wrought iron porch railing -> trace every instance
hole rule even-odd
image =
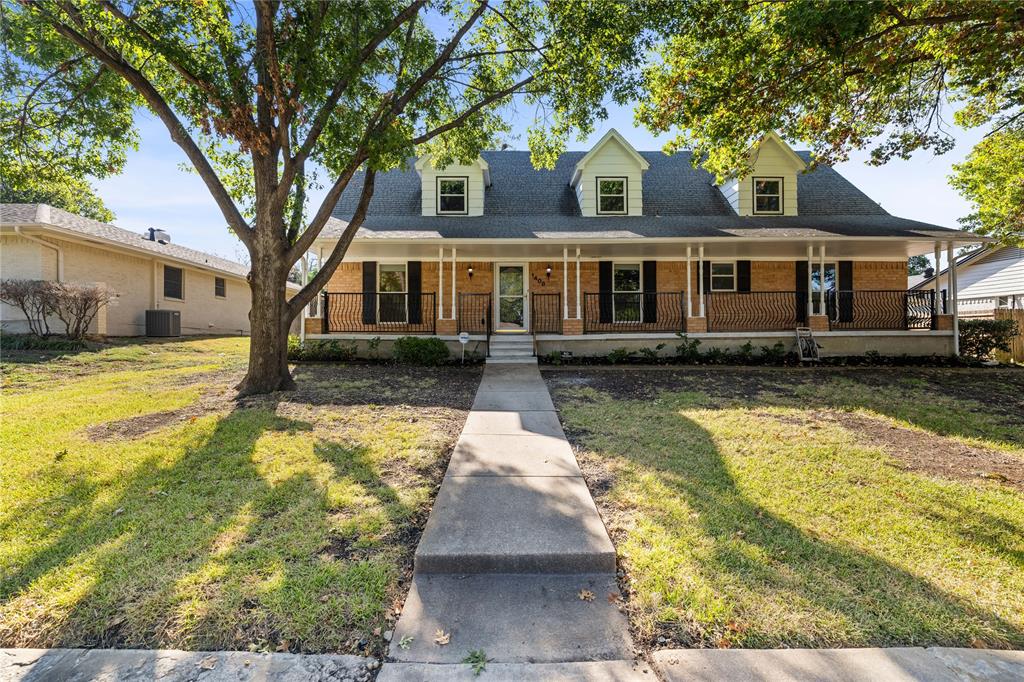
[[[831,330],[890,330],[933,329],[936,325],[935,291],[931,290],[906,291],[902,290],[855,290],[851,291],[830,291],[826,293],[826,306]]]
[[[482,334],[486,335],[487,355],[490,356],[490,340],[493,330],[493,313],[492,298],[490,293],[460,293],[458,297],[457,320],[457,333],[465,332],[475,334]]]
[[[562,324],[563,319],[562,298],[560,293],[532,293],[531,298],[530,323],[532,333],[536,334],[540,333],[561,334],[563,329]]]
[[[583,294],[583,305],[584,333],[677,332],[686,331],[685,292],[634,292],[624,293],[601,292]]]
[[[434,292],[416,294],[402,293],[356,293],[323,292],[321,302],[322,324],[323,333],[336,333],[340,332],[393,334],[406,333],[436,334],[436,301]]]
[[[705,294],[705,302],[708,332],[789,331],[806,323],[807,299],[807,292],[715,292]]]

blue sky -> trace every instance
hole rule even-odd
[[[141,137],[140,150],[130,154],[123,174],[97,183],[99,194],[117,217],[115,223],[123,228],[140,231],[152,226],[168,230],[175,242],[239,261],[246,259],[244,247],[227,231],[219,210],[198,176],[181,170],[180,165],[186,161],[184,154],[170,139],[163,125],[148,112],[141,112],[138,121]],[[925,151],[906,161],[896,159],[881,167],[866,166],[867,152],[854,153],[850,161],[837,166],[837,170],[892,214],[949,227],[958,227],[957,219],[969,212],[969,204],[948,186],[947,179],[953,164],[962,161],[970,150],[983,137],[983,129],[963,130],[955,128],[958,145],[948,153],[937,157]],[[587,149],[613,126],[639,150],[659,150],[668,136],[654,137],[647,130],[634,126],[631,108],[610,108],[610,118],[585,141],[571,144],[570,149]],[[514,149],[525,149],[525,130],[529,120],[513,121],[517,138],[509,141]]]

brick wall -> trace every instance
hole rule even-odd
[[[885,261],[881,262],[869,261],[855,261],[853,265],[853,281],[855,290],[907,290],[907,267],[905,261]]]

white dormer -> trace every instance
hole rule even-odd
[[[490,185],[489,165],[481,157],[469,165],[453,164],[443,168],[435,168],[429,154],[419,158],[414,167],[421,178],[422,216],[482,216],[484,211],[484,188]]]
[[[744,178],[728,180],[717,186],[735,211],[741,216],[797,216],[798,176],[806,167],[806,163],[791,147],[772,131],[749,150],[748,157],[752,173]]]
[[[642,175],[649,167],[648,162],[613,128],[577,163],[570,184],[574,188],[582,215],[586,217],[623,215],[642,216]]]

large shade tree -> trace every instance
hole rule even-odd
[[[661,36],[658,59],[651,60],[645,75],[649,97],[638,110],[639,119],[656,132],[680,131],[674,144],[692,147],[709,169],[722,177],[746,170],[748,145],[769,130],[810,143],[818,161],[832,164],[847,159],[851,149],[871,147],[872,162],[879,164],[923,149],[941,153],[953,148],[954,138],[943,113],[955,108],[955,122],[964,126],[987,126],[988,136],[955,171],[954,186],[977,205],[965,224],[1009,243],[1020,243],[1024,236],[1024,64],[1024,4],[1014,1],[924,0],[732,2],[693,0],[664,5],[663,20],[655,25]]]
[[[209,0],[202,2],[147,0],[3,0],[3,164],[24,174],[31,165],[56,167],[74,177],[100,177],[122,169],[126,150],[137,143],[133,119],[145,108],[157,116],[208,188],[230,229],[246,247],[251,261],[251,347],[248,373],[239,388],[243,394],[291,387],[286,355],[288,326],[336,269],[364,217],[374,189],[374,173],[403,164],[412,156],[429,150],[439,164],[471,159],[509,129],[508,117],[522,111],[535,122],[528,137],[537,165],[550,165],[572,130],[588,133],[608,97],[626,98],[638,62],[645,8],[639,4],[548,2],[540,0],[354,0],[347,2]],[[319,235],[340,195],[358,171],[365,174],[354,217],[311,281],[289,301],[285,296],[287,274]],[[307,192],[315,183],[327,194],[319,206],[308,205]]]

